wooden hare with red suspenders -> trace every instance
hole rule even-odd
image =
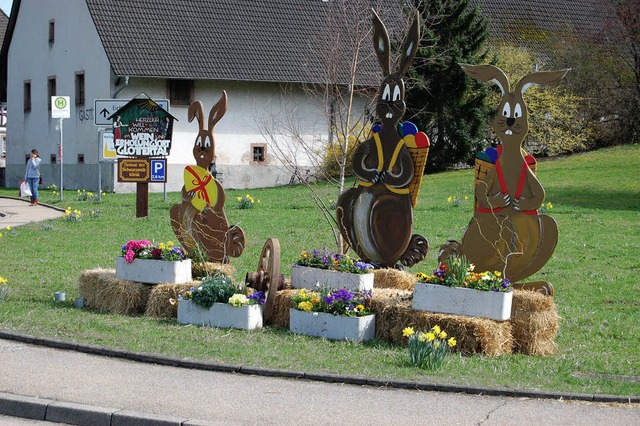
[[[508,79],[502,70],[492,65],[461,65],[467,75],[481,82],[492,82],[500,88],[502,95],[497,114],[491,125],[501,143],[497,148],[497,156],[494,167],[477,183],[475,192],[476,204],[474,215],[465,232],[461,243],[449,240],[441,249],[438,260],[443,261],[448,257],[464,255],[475,267],[476,271],[504,271],[506,277],[514,283],[532,275],[541,269],[552,256],[558,240],[558,228],[554,219],[537,211],[544,201],[545,191],[536,176],[527,163],[533,158],[525,155],[522,145],[529,129],[528,112],[523,96],[524,92],[533,85],[556,87],[569,70],[530,73],[522,78],[511,91]],[[544,281],[520,284],[515,287],[528,288],[552,295],[554,290],[551,284]]]

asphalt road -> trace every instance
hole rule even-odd
[[[108,412],[113,418],[125,414],[136,421],[121,424],[162,424],[159,419],[170,420],[175,424],[198,420],[205,424],[234,425],[264,424],[285,425],[321,424],[378,425],[403,424],[476,425],[640,425],[640,404],[612,404],[527,398],[501,397],[352,385],[327,382],[181,368],[51,348],[14,341],[0,339],[0,414],[9,401],[41,401],[50,413],[58,412],[58,417],[46,417],[57,422],[77,424],[82,415]]]

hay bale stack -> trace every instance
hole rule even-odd
[[[191,288],[196,287],[200,285],[200,281],[193,281],[189,283],[175,284],[165,284],[155,285],[151,291],[149,297],[145,312],[145,315],[160,318],[177,318],[177,303],[172,305],[169,299],[178,299],[178,295],[183,294]]]
[[[557,349],[556,338],[559,327],[559,318],[553,298],[536,292],[521,290],[514,290],[511,318],[509,321],[512,326],[512,333],[514,345],[514,351],[528,355],[545,356],[553,354]]]
[[[374,270],[374,288],[386,288],[399,289],[413,291],[415,282],[416,280],[414,275],[407,272],[394,269],[380,269]]]
[[[236,271],[235,267],[229,264],[224,264],[217,262],[192,262],[192,277],[194,280],[203,278],[221,273],[227,276],[233,277]]]
[[[497,356],[512,352],[511,324],[507,321],[502,322],[481,318],[416,311],[412,310],[412,302],[409,297],[412,293],[400,294],[394,296],[387,290],[383,293],[379,290],[374,291],[374,303],[373,310],[376,315],[376,337],[385,340],[402,345],[407,345],[407,338],[402,336],[402,330],[406,327],[412,327],[417,331],[427,331],[437,324],[457,340],[456,351],[469,355],[479,353],[489,356]]]
[[[151,286],[140,283],[117,279],[115,275],[115,269],[103,269],[84,270],[79,279],[79,288],[81,296],[84,298],[86,306],[100,311],[125,315],[140,314],[144,312],[148,301]]]
[[[271,323],[276,326],[281,327],[288,329],[290,317],[289,310],[292,306],[292,296],[299,290],[286,289],[277,292],[272,316]]]

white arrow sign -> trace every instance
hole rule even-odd
[[[96,99],[94,103],[94,124],[97,126],[110,126],[113,124],[112,120],[106,119],[129,102],[132,100],[130,99]],[[163,99],[158,100],[154,99],[157,104],[165,110],[169,111],[169,100]]]

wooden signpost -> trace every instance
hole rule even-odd
[[[133,182],[137,183],[136,194],[136,217],[148,217],[148,183],[166,182],[166,158],[170,152],[174,117],[150,98],[134,98],[109,117],[113,121],[114,147],[118,160],[118,182]]]

